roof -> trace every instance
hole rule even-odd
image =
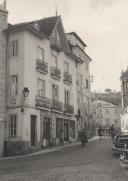
[[[121,78],[124,77],[128,78],[128,68],[126,71],[122,72]]]
[[[46,34],[44,35],[50,36],[57,22],[58,18],[58,16],[53,16],[55,17],[51,17],[38,20],[29,22],[25,22],[17,24],[11,25],[9,25],[8,30],[9,31],[22,28],[26,26],[33,26],[36,22],[39,26],[39,30],[40,32]]]
[[[88,47],[87,46],[78,35],[74,32],[70,32],[66,34],[71,34],[75,36],[82,44],[84,47]]]

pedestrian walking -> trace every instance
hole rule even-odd
[[[113,141],[116,134],[116,130],[113,124],[112,125],[110,128],[110,135],[112,139],[112,141]]]
[[[80,140],[83,147],[85,147],[85,143],[89,142],[88,141],[87,138],[87,134],[85,129],[83,129],[80,133]]]
[[[102,127],[100,125],[98,129],[98,134],[101,139],[102,137]]]

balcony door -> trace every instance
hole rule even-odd
[[[53,84],[52,87],[53,96],[53,100],[54,100],[58,101],[59,99],[59,87],[58,86]]]
[[[65,97],[64,95],[65,99],[64,102],[65,100],[65,108],[69,106],[70,104],[70,91],[69,90],[65,90]]]

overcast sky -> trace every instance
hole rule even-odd
[[[94,77],[94,81],[92,85],[92,90],[100,90],[102,91],[106,88],[119,91],[120,89],[120,75],[122,68],[125,69],[128,65],[128,4],[128,0],[7,0],[7,8],[9,12],[9,23],[15,23],[38,19],[55,15],[55,4],[59,5],[58,6],[58,14],[62,16],[62,20],[64,25],[65,32],[75,31],[83,40],[87,44],[87,48],[85,50],[88,54],[93,60],[91,63],[91,73]]]

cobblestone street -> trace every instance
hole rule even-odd
[[[78,145],[62,149],[54,152],[48,153],[41,155],[37,155],[28,157],[11,159],[4,160],[0,160],[0,180],[3,181],[42,181],[40,180],[47,181],[124,181],[128,180],[121,170],[119,164],[118,158],[112,154],[111,145],[111,139],[102,139],[87,144],[85,148],[82,148],[81,145]]]

